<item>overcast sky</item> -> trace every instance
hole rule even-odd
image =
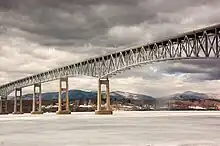
[[[97,56],[120,49],[140,44],[145,44],[154,40],[158,40],[170,36],[174,36],[180,33],[210,25],[220,23],[220,0],[184,0],[180,1],[176,0],[0,0],[0,84],[2,84],[26,76],[49,70],[56,67],[71,64],[83,60],[92,56]],[[179,92],[183,92],[187,90],[210,93],[220,93],[220,67],[219,60],[210,61],[206,60],[188,61],[175,61],[157,63],[125,72],[112,78],[110,82],[111,91],[117,90],[138,93],[142,93],[154,96],[163,96]],[[97,79],[89,77],[76,77],[70,79],[70,89],[97,90]],[[58,81],[43,84],[43,92],[52,91],[58,91]],[[24,88],[25,93],[32,92],[33,87]]]

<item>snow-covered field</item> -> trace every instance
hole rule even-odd
[[[28,114],[20,115],[0,115],[0,146],[64,146],[122,146],[199,146],[220,146],[220,112],[207,111],[203,112],[198,111],[196,112],[183,112],[177,111],[175,112],[163,111],[131,112],[116,112],[112,115],[94,115],[94,113],[73,113],[70,115],[57,115],[48,113],[41,115],[32,115]]]

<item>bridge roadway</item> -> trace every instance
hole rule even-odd
[[[33,107],[32,114],[42,114],[41,107],[41,84],[45,82],[56,80],[60,79],[60,87],[58,100],[59,106],[57,114],[70,114],[69,109],[68,86],[68,77],[83,75],[90,76],[98,78],[98,84],[97,107],[96,114],[113,114],[110,106],[109,83],[109,78],[117,74],[135,67],[147,64],[156,62],[172,60],[193,59],[218,59],[220,50],[219,48],[220,44],[220,24],[215,25],[192,31],[173,37],[167,38],[163,40],[150,43],[143,45],[130,48],[112,53],[106,55],[88,59],[81,62],[61,67],[54,69],[41,73],[23,78],[0,86],[0,95],[1,99],[0,104],[0,114],[7,114],[7,97],[11,92],[15,91],[14,106],[14,114],[22,114],[22,88],[29,86],[34,85],[33,102]],[[106,106],[103,110],[101,107],[101,86],[102,84],[106,85]],[[61,93],[66,91],[66,109],[64,110],[61,109]],[[19,98],[19,112],[17,109],[17,98]],[[64,89],[62,86],[62,82],[66,82],[66,86]],[[36,108],[36,97],[40,101]],[[36,93],[36,88],[39,88],[38,93]]]

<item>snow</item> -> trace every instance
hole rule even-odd
[[[90,105],[79,105],[79,107],[86,108],[90,108],[94,106]]]
[[[10,146],[14,145],[19,146],[38,146],[36,145],[46,146],[104,146],[149,146],[219,146],[220,140],[219,134],[220,130],[219,120],[220,118],[220,112],[216,111],[148,111],[144,112],[132,111],[118,111],[111,115],[95,115],[94,112],[75,112],[70,115],[57,115],[53,113],[46,113],[42,115],[32,115],[28,114],[20,115],[0,115],[0,145],[5,146]]]
[[[111,95],[120,95],[125,98],[137,100],[141,98],[138,97],[142,95],[132,93],[119,91],[114,91],[116,92],[111,92]]]
[[[194,109],[207,109],[199,106],[198,106],[189,106],[189,108]]]

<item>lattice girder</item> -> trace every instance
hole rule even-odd
[[[105,78],[110,77],[116,74],[134,67],[149,63],[169,60],[190,59],[219,58],[220,47],[220,34],[219,36],[220,25],[213,25],[215,26],[208,27],[190,32],[174,37],[140,46],[135,47],[94,58],[90,59],[77,63],[54,69],[35,75],[31,76],[8,83],[0,86],[0,95],[3,99],[5,97],[17,88],[21,88],[29,86],[38,83],[42,83],[50,81],[56,80],[62,77],[67,77],[83,75],[101,78]]]

